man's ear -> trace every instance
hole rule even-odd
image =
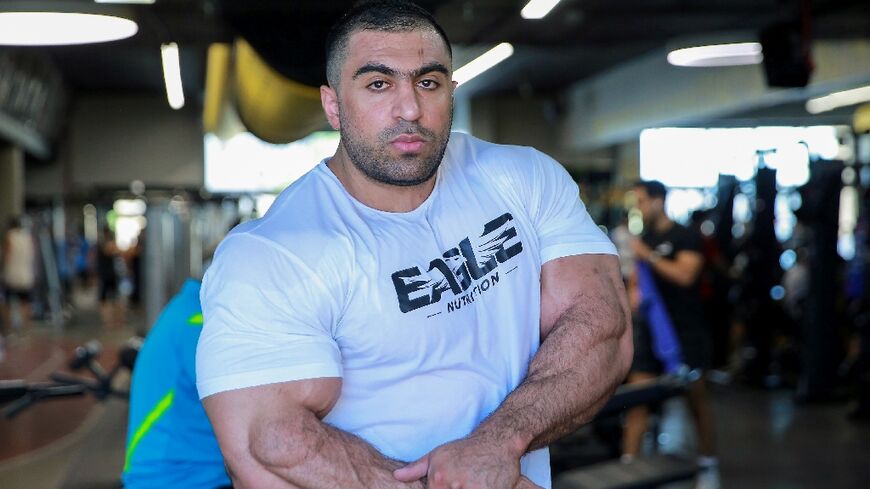
[[[339,130],[340,128],[339,108],[337,91],[327,85],[320,86],[321,103],[328,121],[334,130]]]

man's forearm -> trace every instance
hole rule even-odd
[[[694,264],[682,263],[675,260],[661,259],[649,262],[651,268],[667,281],[682,287],[688,287],[692,285],[697,278],[699,271],[699,267],[695,267]]]
[[[624,300],[618,299],[619,295],[596,291],[594,296],[577,301],[560,316],[533,359],[526,378],[505,400],[499,408],[478,427],[472,435],[508,443],[520,454],[543,447],[588,422],[606,402],[615,388],[623,380],[629,365],[624,350],[631,351],[628,314]],[[589,307],[593,303],[604,306]]]
[[[391,472],[402,466],[402,462],[391,460],[360,438],[324,423],[310,413],[298,413],[262,424],[259,429],[251,434],[250,450],[254,460],[261,468],[287,482],[289,487],[297,487],[301,489],[323,489],[339,487],[343,489],[419,489],[425,487],[424,482],[404,483],[396,481]],[[243,486],[259,487],[257,481]]]

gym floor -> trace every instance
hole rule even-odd
[[[112,400],[102,403],[85,396],[45,401],[33,406],[10,420],[0,417],[0,489],[116,489],[120,488],[119,477],[124,458],[127,406],[124,400]],[[49,373],[56,371],[66,371],[66,364],[77,346],[93,339],[99,340],[104,348],[98,361],[107,369],[114,366],[118,350],[144,323],[142,315],[130,310],[125,325],[109,330],[100,327],[100,316],[95,309],[83,309],[60,331],[36,321],[28,331],[7,339],[4,358],[0,362],[0,379],[25,379],[32,382],[48,381]],[[118,376],[119,388],[130,378]],[[87,373],[75,372],[85,377]]]
[[[723,488],[746,489],[867,489],[870,485],[870,422],[858,423],[846,419],[848,409],[845,404],[799,405],[795,403],[793,392],[789,390],[764,391],[759,389],[730,386],[717,386],[712,389],[712,397],[720,462],[720,471]],[[675,427],[665,426],[671,433],[686,428],[685,415]]]
[[[857,423],[846,419],[847,406],[843,404],[797,405],[790,390],[767,391],[736,386],[713,386],[711,390],[716,422],[722,487],[737,489],[862,489],[870,486],[870,422]],[[106,489],[118,487],[118,475],[123,462],[126,424],[126,404],[121,400],[101,404],[87,398],[47,401],[10,420],[0,419],[0,487],[7,489]],[[75,345],[96,338],[104,344],[104,352],[99,360],[107,367],[114,363],[114,351],[142,325],[141,317],[134,313],[128,314],[128,325],[109,331],[100,328],[97,313],[84,311],[61,334],[44,325],[36,324],[29,332],[8,342],[5,359],[0,362],[0,379],[23,378],[33,381],[46,380],[49,372],[63,368]],[[692,436],[684,406],[677,399],[666,406],[661,423],[663,451],[691,450]]]

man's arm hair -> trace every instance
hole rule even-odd
[[[541,329],[543,342],[532,361],[526,378],[505,400],[496,411],[481,424],[471,436],[479,436],[508,443],[518,454],[544,447],[590,420],[604,404],[627,373],[632,357],[630,314],[616,256],[606,255],[581,255],[561,258],[546,263],[542,269]]]
[[[337,378],[323,378],[267,385],[223,392],[204,398],[203,403],[216,433],[227,467],[236,489],[255,488],[325,489],[339,487],[343,489],[407,489],[424,487],[422,482],[402,483],[393,478],[392,471],[404,464],[384,456],[364,440],[322,422],[322,418],[331,410],[338,398],[342,381]]]

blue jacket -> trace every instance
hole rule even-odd
[[[132,379],[125,464],[122,478],[126,489],[159,488],[214,489],[231,484],[216,439],[198,395],[195,383],[195,355],[197,342],[202,328],[202,313],[199,299],[200,283],[189,279],[165,308],[149,333],[137,358]]]

